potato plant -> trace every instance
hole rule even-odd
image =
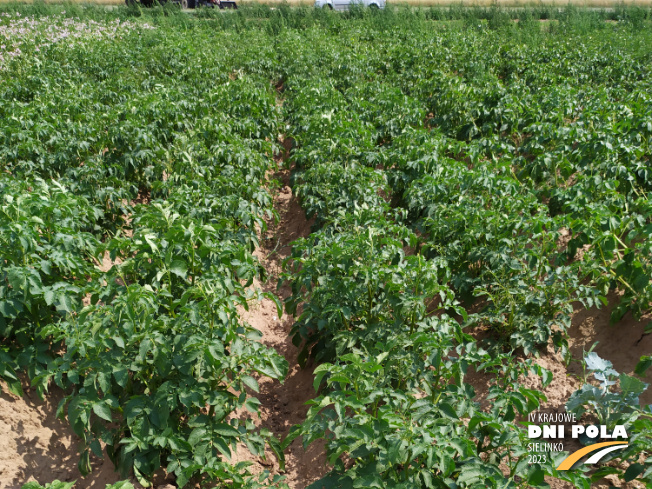
[[[592,479],[582,472],[559,473],[549,458],[547,465],[533,466],[526,462],[524,433],[513,422],[539,406],[543,398],[517,384],[519,374],[533,367],[547,385],[551,375],[531,363],[513,361],[516,353],[534,356],[549,340],[564,350],[574,304],[601,306],[614,288],[622,294],[612,320],[631,310],[636,316],[650,310],[647,240],[638,232],[649,225],[645,172],[641,170],[650,139],[635,120],[647,117],[647,84],[640,76],[646,53],[629,51],[623,58],[614,51],[629,30],[623,25],[613,29],[591,19],[589,28],[570,14],[546,31],[532,24],[514,24],[496,14],[486,23],[470,16],[463,30],[432,29],[417,21],[408,28],[397,19],[367,19],[374,29],[347,29],[352,43],[337,43],[329,33],[285,67],[283,93],[294,142],[295,188],[308,217],[315,217],[315,233],[297,242],[285,269],[293,291],[285,306],[296,315],[294,341],[303,348],[300,361],[313,357],[317,362],[314,400],[307,420],[293,432],[307,443],[323,437],[334,470],[311,487],[546,487],[543,474],[567,480],[578,487],[589,487]],[[463,379],[467,369],[492,372],[500,386],[490,391],[491,409],[478,409],[477,395]],[[488,329],[495,341],[482,347],[462,329]],[[641,420],[633,429],[643,437],[647,424]],[[319,65],[304,63],[310,49]],[[613,83],[615,75],[628,89]]]
[[[264,271],[252,254],[258,244],[258,233],[275,214],[264,176],[272,168],[279,117],[269,82],[254,75],[232,80],[224,70],[234,62],[223,55],[185,75],[170,77],[169,73],[180,68],[192,46],[181,43],[171,58],[165,49],[142,56],[137,53],[168,35],[144,22],[124,33],[126,45],[103,38],[61,48],[58,43],[41,47],[31,65],[19,76],[4,72],[2,88],[10,104],[3,105],[2,252],[2,363],[0,372],[13,392],[21,395],[20,372],[24,370],[42,395],[54,384],[66,392],[56,414],[67,419],[81,441],[79,468],[83,476],[91,471],[91,456],[102,457],[104,448],[123,477],[134,475],[145,487],[160,468],[175,476],[178,486],[204,479],[233,487],[283,486],[282,477],[265,473],[252,475],[247,462],[231,463],[231,453],[240,442],[256,456],[264,456],[267,445],[284,464],[280,443],[268,430],[255,428],[252,418],[259,412],[258,379],[265,376],[282,381],[289,367],[283,357],[260,342],[260,333],[240,319],[237,308],[246,308],[263,294],[252,286],[254,279],[265,279]],[[205,77],[212,80],[218,72],[225,82],[198,98],[183,80]],[[45,18],[30,23],[34,43],[49,35]],[[251,414],[236,418],[233,413],[241,407]]]

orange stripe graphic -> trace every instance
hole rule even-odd
[[[578,450],[563,460],[557,468],[557,470],[567,470],[571,468],[576,462],[586,455],[590,453],[598,450],[605,447],[619,444],[623,445],[623,449],[626,445],[627,447],[627,442],[619,441],[615,441],[611,442],[604,442],[591,445]]]

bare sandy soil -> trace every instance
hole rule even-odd
[[[103,489],[108,484],[120,480],[108,458],[93,461],[93,471],[90,477],[83,480],[77,466],[79,458],[77,447],[79,441],[67,422],[56,418],[55,413],[62,394],[59,389],[53,389],[42,403],[34,391],[27,385],[23,386],[25,394],[23,398],[18,398],[8,393],[3,383],[3,392],[0,396],[0,489],[20,488],[26,482],[36,480],[43,484],[56,479],[64,481],[78,480],[77,488]]]
[[[289,335],[294,319],[285,313],[278,319],[276,306],[271,300],[265,299],[242,314],[242,319],[263,333],[262,343],[273,347],[286,358],[290,366],[289,374],[283,384],[269,379],[260,380],[261,419],[257,420],[258,425],[268,429],[281,439],[288,434],[292,426],[304,421],[308,408],[305,403],[316,396],[313,387],[313,368],[301,369],[296,362],[298,352]],[[310,235],[310,226],[289,185],[290,170],[284,169],[272,175],[272,179],[280,181],[281,187],[275,196],[275,207],[281,218],[277,224],[270,223],[259,250],[254,253],[268,272],[268,282],[259,285],[263,291],[273,293],[284,299],[290,295],[289,285],[285,285],[278,291],[275,286],[282,271],[282,262],[291,252],[290,244],[295,240]],[[286,455],[286,482],[293,488],[303,488],[318,479],[328,471],[323,444],[314,444],[304,450],[298,438],[290,446]],[[266,454],[267,461],[252,457],[243,446],[233,460],[251,460],[274,473],[279,473],[278,463],[272,454]]]

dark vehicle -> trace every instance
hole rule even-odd
[[[235,0],[170,0],[179,4],[184,9],[193,9],[199,6],[217,7],[221,9],[237,9],[237,5]],[[139,3],[144,6],[149,7],[153,6],[155,4],[155,0],[125,0],[127,5],[128,6],[135,5]]]

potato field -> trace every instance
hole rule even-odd
[[[35,4],[0,6],[0,489],[178,487],[333,489],[652,487],[652,339],[652,10],[620,7],[607,11],[566,8],[395,8],[337,13],[305,7],[245,5],[236,11],[201,9],[187,14],[172,4],[147,9]],[[600,434],[533,439],[530,429],[561,414]],[[599,442],[622,443],[597,463],[584,459],[566,471],[559,464],[571,453]]]

